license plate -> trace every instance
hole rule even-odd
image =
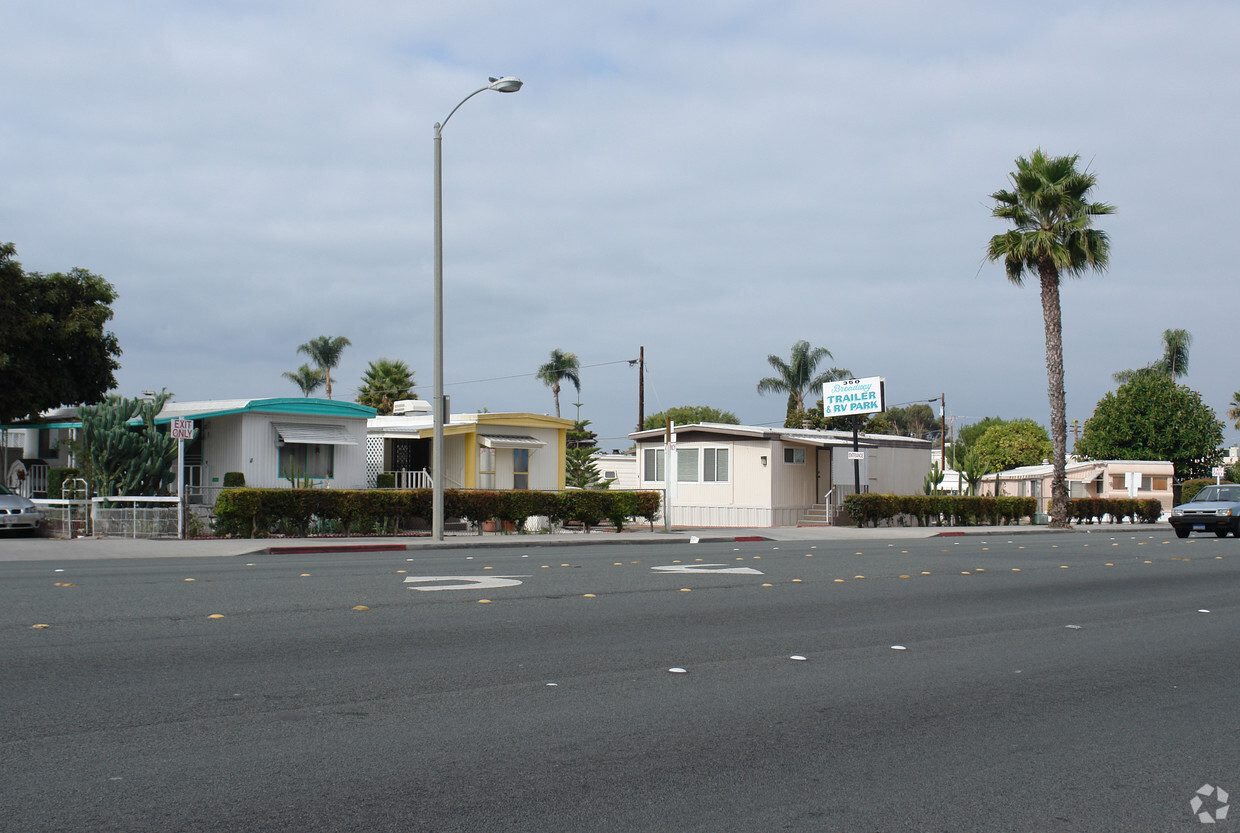
[[[1193,531],[1205,531],[1206,527],[1204,524],[1197,524],[1193,526]]]

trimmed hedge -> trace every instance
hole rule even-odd
[[[1033,517],[1037,510],[1037,499],[1030,497],[985,497],[949,495],[915,496],[864,494],[846,496],[845,503],[849,515],[859,526],[874,525],[882,521],[904,521],[915,518],[919,526],[940,525],[954,526],[1019,524],[1022,519]],[[1068,519],[1087,524],[1108,515],[1115,524],[1127,519],[1134,522],[1156,523],[1163,510],[1159,500],[1147,500],[1086,498],[1069,500]]]
[[[432,489],[401,490],[270,489],[244,488],[222,489],[214,507],[215,529],[219,536],[262,537],[278,530],[304,537],[313,530],[339,530],[347,535],[399,529],[415,520],[427,521],[432,513]],[[561,492],[461,490],[445,490],[445,516],[461,518],[478,527],[490,520],[506,521],[521,529],[529,517],[543,515],[555,522],[579,521],[587,531],[605,519],[612,521],[618,533],[629,518],[643,518],[653,524],[662,500],[658,492],[639,492],[579,490]]]
[[[1152,499],[1127,499],[1084,498],[1068,500],[1068,518],[1078,523],[1091,524],[1096,521],[1100,523],[1103,516],[1110,516],[1111,523],[1121,523],[1126,519],[1133,523],[1156,523],[1163,512],[1161,501]]]
[[[932,520],[935,524],[952,526],[1018,524],[1022,518],[1033,517],[1038,504],[1035,498],[962,496],[952,495],[908,495],[856,494],[846,496],[845,505],[850,517],[858,526],[875,525],[881,521],[903,521],[908,518],[916,519],[921,526],[929,526]]]

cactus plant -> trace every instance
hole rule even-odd
[[[92,473],[92,486],[96,494],[103,496],[150,495],[165,494],[175,481],[174,467],[177,457],[177,442],[165,431],[161,432],[155,425],[155,418],[172,394],[162,390],[153,400],[129,399],[116,395],[108,395],[100,404],[80,407],[78,412],[82,422],[82,447]]]

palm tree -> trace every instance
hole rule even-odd
[[[332,383],[330,371],[338,365],[343,348],[352,344],[347,337],[335,337],[319,336],[297,347],[297,352],[307,354],[319,369],[324,373],[325,391],[328,399],[332,399]]]
[[[1188,371],[1189,352],[1192,342],[1192,334],[1183,329],[1166,329],[1162,336],[1164,351],[1163,358],[1141,369],[1120,371],[1113,374],[1113,379],[1119,384],[1125,384],[1140,375],[1149,374],[1166,375],[1174,380],[1185,376]]]
[[[788,393],[788,413],[805,410],[804,396],[806,392],[821,387],[825,382],[851,378],[851,374],[847,369],[833,368],[815,376],[818,364],[825,358],[834,358],[827,348],[811,348],[808,341],[802,340],[793,344],[790,360],[786,362],[777,355],[772,354],[767,357],[768,362],[778,375],[761,379],[757,384],[757,393]]]
[[[305,397],[309,397],[317,389],[324,384],[325,378],[323,371],[311,367],[307,364],[303,364],[295,371],[287,371],[282,374],[284,378],[288,379],[298,385]]]
[[[1234,420],[1234,427],[1240,430],[1240,391],[1236,391],[1233,395],[1230,407],[1227,414],[1228,418]]]
[[[550,361],[539,367],[536,375],[538,379],[551,388],[555,404],[556,418],[560,417],[559,395],[562,381],[570,381],[580,395],[579,361],[574,354],[561,351],[557,348],[552,350],[550,356]]]
[[[1106,233],[1092,227],[1093,217],[1115,213],[1114,205],[1087,201],[1097,179],[1092,173],[1077,170],[1078,155],[1049,157],[1039,148],[1027,159],[1021,156],[1015,160],[1017,170],[1009,175],[1014,189],[994,192],[992,216],[1012,222],[1015,228],[991,238],[986,253],[989,261],[1003,261],[1009,281],[1021,287],[1026,273],[1038,275],[1044,323],[1053,456],[1051,527],[1067,528],[1066,441],[1066,408],[1064,388],[1060,276],[1079,277],[1089,270],[1105,272],[1109,261],[1110,245]]]
[[[358,403],[376,408],[379,414],[392,414],[393,404],[396,400],[417,398],[412,391],[414,384],[414,373],[404,361],[382,358],[371,362],[363,376],[357,399]]]

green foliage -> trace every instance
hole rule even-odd
[[[414,373],[404,361],[381,358],[371,362],[363,376],[357,399],[357,403],[374,407],[379,415],[390,415],[393,411],[393,405],[396,401],[417,398],[412,390],[415,385]]]
[[[1111,523],[1122,523],[1125,519],[1132,523],[1157,523],[1163,510],[1161,502],[1154,499],[1135,499],[1081,498],[1068,501],[1068,517],[1080,524],[1100,523],[1103,516],[1109,516]]]
[[[934,462],[930,471],[923,477],[923,492],[927,495],[937,495],[939,491],[939,487],[945,479],[945,473],[940,467],[938,462]]]
[[[395,473],[391,472],[379,472],[376,477],[376,488],[383,489],[393,489],[395,486]]]
[[[685,425],[703,423],[739,424],[739,420],[735,414],[706,405],[682,406],[673,407],[646,417],[642,425],[643,430],[649,430],[666,427],[669,418],[677,425]]]
[[[918,403],[902,407],[889,407],[885,413],[888,419],[895,427],[895,434],[920,438],[924,436],[927,431],[933,431],[939,428],[940,423],[930,406],[924,403]]]
[[[794,411],[807,411],[804,399],[806,393],[821,388],[824,382],[852,378],[849,370],[834,367],[824,372],[816,374],[818,364],[824,359],[834,358],[827,348],[812,348],[807,340],[801,340],[794,343],[788,362],[774,354],[768,355],[767,361],[776,372],[776,376],[761,378],[756,386],[759,394],[774,393],[788,395],[787,413],[790,418]]]
[[[960,463],[959,473],[967,487],[968,494],[977,495],[983,476],[988,473],[979,456],[975,450],[971,450],[965,453]]]
[[[236,488],[245,486],[245,477],[244,472],[233,471],[235,472],[224,472],[223,484],[224,488]]]
[[[1197,392],[1162,374],[1140,374],[1100,400],[1091,419],[1086,421],[1082,435],[1076,446],[1076,452],[1083,457],[1100,460],[1170,460],[1174,465],[1177,479],[1205,477],[1222,456],[1218,449],[1223,440],[1222,424]]]
[[[921,495],[852,494],[845,497],[845,506],[849,516],[858,527],[875,526],[881,522],[902,524],[915,519],[920,526],[929,526],[932,522],[938,525],[964,526],[973,525],[1000,525],[1019,524],[1022,519],[1031,518],[1037,510],[1037,499],[1029,497],[982,497],[947,495]]]
[[[1162,336],[1164,355],[1155,362],[1141,369],[1120,371],[1112,375],[1118,384],[1126,384],[1138,375],[1156,374],[1178,379],[1188,374],[1189,352],[1192,342],[1192,335],[1185,329],[1166,329]]]
[[[165,431],[157,430],[155,418],[171,395],[164,390],[151,401],[110,395],[101,404],[79,407],[78,413],[82,423],[82,448],[92,474],[92,489],[99,496],[157,495],[166,493],[169,485],[175,483],[174,465],[177,458],[177,442]]]
[[[9,423],[64,404],[95,403],[116,384],[115,375],[121,350],[116,335],[104,329],[113,316],[111,305],[118,298],[110,282],[81,268],[47,275],[22,270],[12,243],[0,245],[0,423]]]
[[[304,396],[308,397],[325,383],[325,371],[311,367],[304,363],[295,371],[287,371],[282,374],[283,377],[295,383],[302,391]]]
[[[1236,391],[1233,395],[1227,414],[1228,419],[1234,420],[1233,427],[1240,430],[1240,391]]]
[[[298,346],[297,352],[308,355],[324,376],[325,393],[328,399],[332,399],[332,387],[331,370],[338,365],[344,348],[352,344],[347,337],[338,337],[318,336],[303,344]]]
[[[584,489],[591,488],[607,488],[608,484],[601,481],[596,462],[593,456],[593,449],[588,447],[573,447],[567,449],[565,455],[566,477],[566,486]]]
[[[47,499],[63,499],[63,485],[65,481],[81,477],[81,469],[72,467],[53,467],[48,469],[47,478]]]
[[[1040,464],[1052,455],[1052,444],[1045,428],[1030,419],[1020,419],[1014,421],[991,425],[972,446],[982,466],[989,472],[997,472],[1019,467]]]
[[[557,348],[551,351],[550,360],[538,368],[536,375],[538,379],[551,388],[554,400],[556,418],[560,417],[560,409],[559,396],[562,383],[566,381],[572,383],[579,395],[581,387],[579,372],[580,368],[579,360],[574,354],[562,351]]]
[[[566,432],[566,444],[568,448],[594,448],[597,444],[597,434],[589,430],[590,420],[579,420],[574,421],[574,427]]]
[[[347,534],[396,529],[415,519],[428,520],[432,510],[432,490],[259,489],[242,487],[222,489],[214,508],[216,534],[229,536],[264,537],[276,531],[302,536],[319,531],[342,530]],[[502,520],[521,528],[527,518],[543,514],[554,521],[575,520],[588,529],[606,518],[620,529],[629,518],[645,518],[652,523],[661,501],[658,492],[582,491],[560,492],[461,490],[445,490],[445,515],[463,518],[479,526],[488,520]]]
[[[967,455],[968,451],[975,447],[977,441],[986,431],[995,426],[1007,424],[1008,420],[998,417],[986,417],[979,421],[963,427],[957,433],[952,445],[955,454],[962,458]]]

